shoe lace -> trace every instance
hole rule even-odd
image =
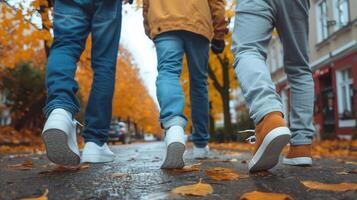
[[[246,141],[247,141],[251,144],[255,144],[256,140],[255,134],[255,130],[249,129],[246,130],[238,131],[239,134],[246,133],[253,133],[253,135],[248,137],[247,139],[246,137]]]
[[[80,122],[75,119],[73,119],[73,120],[75,124],[80,126],[82,129],[84,126],[84,125],[80,123]]]

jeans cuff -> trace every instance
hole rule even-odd
[[[179,116],[175,116],[167,120],[161,120],[161,124],[164,129],[168,129],[173,126],[180,126],[184,128],[185,128],[187,123],[187,119],[186,119],[183,117]]]
[[[303,145],[307,145],[312,144],[312,139],[307,139],[309,138],[303,139],[296,139],[292,138],[290,142],[290,143],[292,146]]]
[[[69,105],[61,103],[53,102],[54,103],[47,104],[43,110],[44,110],[44,114],[46,119],[54,109],[61,108],[71,113],[73,117],[79,112],[79,108],[77,108],[77,106],[69,104]]]

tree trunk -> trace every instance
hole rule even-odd
[[[222,59],[221,57],[217,55],[217,58],[220,62],[222,69],[222,71],[223,85],[220,84],[217,78],[210,65],[209,64],[208,70],[208,74],[212,81],[214,86],[220,95],[221,97],[223,109],[224,119],[224,132],[222,136],[222,141],[230,140],[230,136],[232,133],[232,127],[230,111],[230,89],[229,68],[229,62],[226,57]]]
[[[223,107],[224,117],[224,121],[225,131],[224,140],[229,140],[231,139],[232,129],[231,117],[230,110],[230,88],[229,69],[229,63],[227,59],[225,57],[223,61],[219,56],[217,56],[219,59],[222,66],[223,74],[222,72],[223,80],[223,92],[221,96],[222,98]]]
[[[215,135],[215,121],[214,117],[212,113],[212,103],[210,100],[209,105],[209,131],[211,135]]]

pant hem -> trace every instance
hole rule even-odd
[[[175,116],[167,120],[164,120],[166,121],[161,120],[161,124],[164,129],[168,129],[173,126],[180,126],[184,128],[185,128],[187,123],[187,119],[183,118],[185,117],[177,116]]]
[[[73,117],[79,112],[79,110],[76,106],[70,105],[66,105],[55,103],[54,104],[48,105],[45,106],[44,110],[44,114],[46,118],[48,118],[50,114],[54,109],[61,108],[71,113]]]

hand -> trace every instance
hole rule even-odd
[[[213,53],[218,54],[222,53],[224,50],[225,46],[225,42],[226,41],[222,40],[213,39],[211,42],[211,51],[212,49]]]

